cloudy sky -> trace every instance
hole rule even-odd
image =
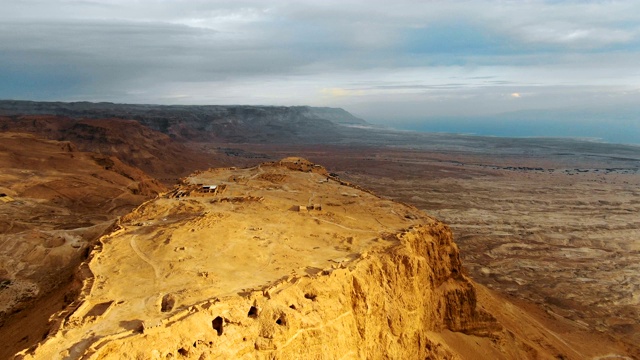
[[[454,116],[484,116],[520,110],[563,109],[638,109],[640,102],[640,1],[510,1],[298,0],[238,0],[234,1],[174,0],[0,0],[0,99],[16,99],[178,104],[226,104],[309,105],[342,107],[372,122],[408,123],[427,118]]]

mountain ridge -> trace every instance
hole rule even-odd
[[[86,119],[55,115],[14,115],[4,116],[0,115],[0,130],[7,132],[15,132],[28,133],[51,140],[64,141],[70,141],[81,151],[94,152],[117,157],[127,164],[141,169],[152,176],[159,179],[165,179],[164,183],[173,184],[177,178],[192,173],[193,169],[227,165],[221,157],[215,158],[191,149],[160,132],[156,131],[133,120],[106,118]]]
[[[367,125],[365,121],[352,115],[343,109],[337,108],[301,106],[205,105],[150,105],[78,102],[67,103],[63,102],[43,102],[8,100],[0,100],[0,115],[10,116],[21,115],[53,115],[84,119],[113,118],[137,121],[150,128],[168,135],[177,140],[190,141],[267,142],[273,143],[310,142],[320,142],[335,141],[342,138],[341,127],[356,125]]]

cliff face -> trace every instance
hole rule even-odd
[[[102,247],[95,249],[85,267],[88,271],[79,300],[58,318],[58,331],[26,357],[41,358],[145,358],[179,356],[190,358],[297,358],[301,356],[377,358],[387,354],[405,358],[453,354],[442,341],[434,340],[428,333],[444,329],[487,334],[500,328],[490,316],[477,309],[474,288],[463,274],[457,249],[446,226],[405,205],[392,203],[329,176],[322,167],[295,158],[244,170],[214,170],[193,175],[182,187],[141,207],[121,219],[119,230],[102,238]],[[217,184],[216,191],[204,191],[197,184]]]
[[[451,240],[451,233],[444,224],[420,225],[390,236],[385,241],[393,245],[365,253],[348,265],[330,267],[313,276],[289,277],[264,288],[238,296],[212,299],[189,307],[149,329],[105,338],[97,342],[87,350],[95,358],[168,358],[173,355],[191,359],[219,358],[298,359],[302,357],[331,359],[348,358],[372,359],[385,357],[409,359],[441,358],[457,358],[455,351],[431,334],[445,329],[487,335],[501,328],[492,317],[476,308],[476,296],[473,286],[461,273],[457,248]]]

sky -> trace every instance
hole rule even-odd
[[[602,121],[640,139],[640,45],[640,1],[486,0],[453,1],[323,0],[237,0],[233,1],[175,0],[0,0],[0,99],[75,101],[107,101],[124,103],[302,105],[341,107],[371,122],[409,128],[436,119],[484,117],[513,112],[558,110],[564,114],[574,114],[567,128],[575,128],[583,112],[602,114],[600,118],[585,121]],[[608,109],[616,112],[618,117],[607,118]]]

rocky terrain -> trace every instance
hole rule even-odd
[[[534,173],[530,171],[516,171],[500,172],[480,178],[463,179],[450,177],[430,181],[410,180],[378,181],[378,187],[394,186],[394,198],[405,199],[452,225],[459,243],[463,247],[465,263],[477,281],[516,297],[534,301],[556,317],[570,320],[583,327],[616,335],[632,344],[638,344],[640,340],[640,283],[637,276],[640,272],[640,223],[637,215],[640,210],[640,174],[608,173],[604,170],[593,173],[582,173],[573,175]],[[447,200],[455,195],[456,201]]]
[[[558,144],[541,139],[538,145],[532,140],[501,147],[500,151],[486,147],[440,151],[416,149],[359,147],[341,148],[321,146],[315,148],[252,146],[245,151],[255,154],[272,154],[276,157],[296,152],[328,165],[329,169],[344,178],[363,185],[379,194],[414,205],[450,224],[461,250],[465,266],[474,280],[509,296],[513,300],[533,301],[553,317],[591,331],[604,333],[626,342],[635,349],[630,352],[639,357],[640,311],[639,253],[640,225],[637,215],[640,210],[640,149],[619,145],[567,143],[564,149],[557,149]]]
[[[28,134],[0,133],[0,227],[0,335],[3,344],[0,348],[0,358],[5,358],[42,337],[47,331],[47,317],[62,308],[73,296],[65,298],[67,288],[78,265],[88,254],[90,244],[111,227],[116,218],[164,190],[163,186],[139,170],[124,164],[116,158],[94,153],[81,152],[71,143],[40,139]]]
[[[563,339],[537,319],[481,288],[479,292],[463,272],[458,251],[447,226],[410,206],[386,200],[330,175],[324,168],[296,157],[247,169],[218,169],[194,174],[173,191],[143,205],[121,219],[116,230],[103,237],[84,266],[86,275],[78,301],[56,317],[57,327],[41,345],[22,354],[26,358],[104,359],[171,358],[203,359],[210,358],[438,358],[553,358],[576,359],[620,353],[620,346],[604,338]]]
[[[340,109],[233,106],[189,107],[79,103],[45,103],[0,101],[1,158],[3,163],[0,203],[3,216],[0,250],[9,264],[0,276],[0,296],[22,300],[0,326],[0,336],[12,345],[0,348],[0,359],[36,342],[49,331],[46,318],[77,298],[83,283],[70,284],[71,276],[93,241],[106,231],[116,218],[164,188],[133,167],[138,167],[170,186],[183,174],[213,166],[250,166],[251,170],[225,170],[226,180],[212,175],[220,172],[196,174],[176,192],[156,201],[172,229],[182,221],[172,205],[186,206],[184,214],[206,212],[184,198],[206,204],[221,195],[237,211],[256,205],[270,197],[253,194],[267,192],[289,193],[291,176],[266,176],[267,187],[258,181],[262,162],[300,155],[327,166],[329,178],[351,188],[335,176],[371,189],[381,196],[415,206],[451,225],[464,265],[460,272],[497,293],[475,283],[473,299],[479,300],[478,313],[490,312],[503,330],[496,330],[491,321],[480,321],[491,335],[455,331],[441,319],[426,337],[437,357],[473,358],[481,352],[488,358],[639,358],[640,288],[638,269],[640,154],[639,147],[563,139],[516,139],[402,132],[372,128]],[[114,339],[109,331],[139,339],[142,319],[136,320],[71,345],[88,356]],[[62,327],[76,310],[73,326],[84,329],[114,307],[105,300],[103,305],[87,302],[97,310],[73,307],[56,319]],[[162,237],[157,215],[135,212],[122,220],[120,233],[129,234],[150,225],[150,233]],[[330,208],[320,202],[321,212],[295,213],[294,208],[316,202],[288,199],[286,217],[307,215],[318,218]],[[314,265],[297,278],[316,283],[328,268]],[[210,182],[229,185],[223,193],[209,192],[201,198],[198,184]],[[151,315],[154,324],[180,332],[177,321]],[[357,249],[349,263],[360,262],[359,247],[340,240],[333,250]],[[256,293],[289,280],[268,278],[249,292]],[[86,265],[76,275],[85,280],[84,296],[90,296],[91,273]],[[212,353],[179,346],[163,355]],[[249,186],[235,180],[233,174],[252,173]],[[156,254],[156,247],[142,248],[136,239],[133,246],[148,260],[147,250]],[[402,235],[403,221],[416,222],[409,216],[387,231]],[[184,311],[181,296],[163,302]],[[344,216],[360,219],[359,210],[350,207]],[[433,220],[418,212],[416,216],[429,227]],[[52,141],[6,131],[28,132]],[[218,314],[213,317],[224,324],[231,318]],[[246,304],[242,290],[236,304]],[[327,219],[353,230],[357,227]],[[146,270],[164,271],[157,265]],[[59,247],[58,233],[66,245]],[[288,355],[271,349],[269,354]],[[505,332],[515,337],[504,341]],[[240,196],[227,194],[235,188]],[[281,340],[271,341],[279,348]]]

